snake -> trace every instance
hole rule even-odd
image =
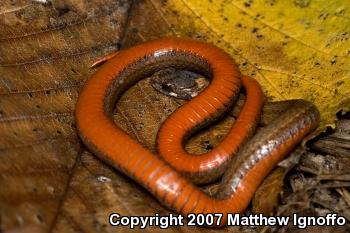
[[[241,74],[236,63],[228,53],[212,44],[188,38],[167,37],[145,42],[119,51],[111,56],[107,56],[106,62],[86,81],[79,94],[75,112],[77,131],[83,143],[98,157],[135,181],[146,189],[164,206],[178,213],[186,215],[190,213],[200,214],[220,213],[224,216],[220,225],[227,225],[227,213],[243,213],[248,206],[257,188],[273,168],[285,157],[312,131],[317,127],[320,115],[318,109],[310,102],[302,99],[292,100],[291,106],[271,123],[255,133],[262,109],[264,96],[259,83],[253,78]],[[133,85],[156,72],[169,67],[171,68],[188,70],[203,75],[209,79],[209,85],[195,97],[179,107],[161,124],[157,137],[157,153],[153,152],[134,139],[119,127],[112,118],[115,113],[115,105],[122,95]],[[217,146],[210,151],[200,155],[190,154],[185,150],[184,145],[191,135],[200,129],[213,123],[229,111],[236,101],[242,88],[245,92],[245,102],[237,118],[228,133]],[[195,184],[211,182],[222,177],[216,193],[208,194]]]

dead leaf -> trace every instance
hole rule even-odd
[[[273,213],[274,209],[277,205],[279,200],[279,193],[281,192],[283,184],[283,177],[285,176],[285,172],[283,168],[279,168],[274,170],[274,172],[269,175],[260,186],[256,193],[255,193],[254,197],[252,201],[253,209],[251,210],[255,213],[261,213],[267,216],[271,215]]]
[[[6,0],[0,3],[0,140],[1,163],[0,168],[0,231],[5,232],[17,231],[38,232],[67,232],[85,228],[87,232],[95,232],[95,221],[92,216],[94,212],[79,212],[81,203],[75,202],[67,208],[74,211],[76,219],[64,208],[70,203],[69,194],[73,191],[71,183],[82,176],[77,173],[83,151],[78,140],[74,123],[73,112],[79,89],[92,72],[88,66],[100,55],[117,48],[123,34],[130,5],[127,1],[14,1]],[[89,221],[84,221],[84,215],[88,217]],[[89,207],[90,199],[84,207]],[[87,183],[84,187],[89,187]]]

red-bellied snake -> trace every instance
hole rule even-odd
[[[145,43],[120,51],[106,62],[87,82],[81,91],[76,108],[76,119],[79,135],[88,148],[99,157],[136,181],[152,193],[161,203],[180,213],[240,213],[245,210],[258,186],[264,178],[276,165],[284,157],[312,130],[317,126],[319,119],[319,112],[313,104],[303,100],[295,100],[292,107],[266,127],[259,131],[249,142],[241,145],[254,131],[260,116],[263,100],[263,96],[260,86],[253,78],[242,77],[234,61],[226,52],[212,45],[190,39],[164,38]],[[116,101],[130,86],[157,71],[169,67],[190,70],[210,77],[210,84],[197,96],[177,109],[162,125],[159,131],[157,141],[159,155],[154,154],[118,127],[111,118]],[[208,153],[200,156],[188,154],[183,147],[184,141],[196,130],[221,116],[233,103],[239,92],[242,82],[246,92],[246,101],[238,117],[230,131],[219,145]],[[190,181],[201,182],[215,179],[224,173],[223,177],[217,193],[213,196],[207,195]],[[224,216],[222,224],[226,221]]]

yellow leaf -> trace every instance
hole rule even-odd
[[[326,125],[333,125],[336,113],[341,109],[350,110],[350,39],[350,5],[348,1],[329,1],[291,0],[279,1],[273,0],[257,1],[249,0],[230,1],[224,0],[214,1],[186,0],[178,1],[168,1],[159,9],[163,17],[174,30],[168,34],[176,33],[182,36],[191,36],[196,35],[214,43],[232,54],[240,66],[242,73],[254,76],[262,85],[266,95],[271,100],[281,100],[301,98],[314,102],[321,111],[321,121],[319,129],[323,129]]]

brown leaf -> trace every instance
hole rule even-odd
[[[92,72],[88,66],[101,54],[117,49],[124,30],[130,3],[126,1],[60,1],[15,1],[5,0],[0,3],[0,136],[0,232],[55,232],[62,218],[69,219],[62,208],[70,203],[68,198],[72,190],[72,182],[78,179],[76,172],[79,168],[82,151],[76,133],[73,115],[74,108],[79,89]],[[81,218],[77,223],[70,219],[65,226],[68,230],[73,225],[75,230],[86,224],[94,227],[88,230],[95,232],[93,212],[84,212],[90,221],[83,222]],[[78,204],[73,203],[69,208],[79,210]],[[86,183],[77,189],[81,190],[85,187],[89,190]],[[76,211],[79,216],[85,215]],[[89,206],[90,199],[85,205]]]
[[[282,168],[277,168],[265,179],[256,192],[252,201],[252,205],[253,205],[252,211],[255,213],[261,213],[265,215],[266,216],[268,216],[272,214],[279,201],[279,195],[282,189],[283,185],[283,179],[285,175],[285,170]]]

